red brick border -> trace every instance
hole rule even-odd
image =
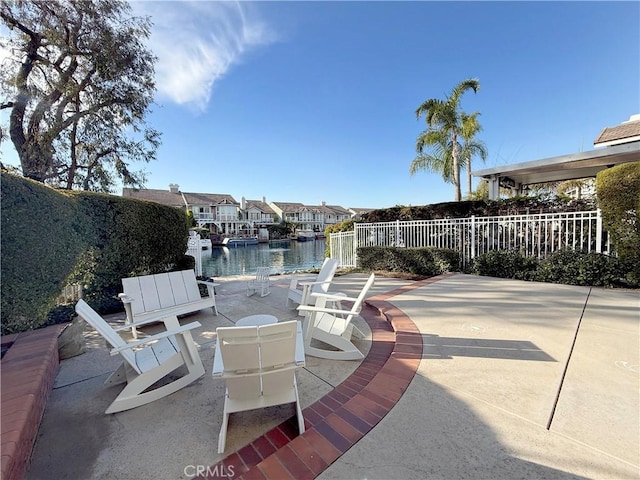
[[[422,336],[411,319],[387,301],[392,297],[440,280],[450,275],[444,275],[417,282],[371,298],[366,301],[361,315],[372,331],[372,344],[368,355],[351,375],[333,390],[316,402],[303,410],[306,430],[302,435],[298,435],[296,418],[292,418],[275,427],[259,438],[209,468],[207,479],[287,479],[298,480],[315,478],[347,451],[382,420],[402,396],[412,380],[422,358]]]
[[[5,480],[19,480],[24,478],[40,422],[59,367],[58,346],[58,336],[66,325],[55,325],[53,326],[2,338],[3,342],[11,341],[12,345],[0,362],[1,374],[1,394],[0,398],[1,412],[1,477]]]

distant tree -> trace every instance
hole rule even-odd
[[[475,190],[473,190],[467,199],[470,200],[489,200],[489,182],[483,179],[478,183],[478,184]],[[501,198],[507,198],[515,196],[512,190],[508,188],[500,187],[499,192]]]
[[[445,100],[429,99],[422,103],[416,111],[416,116],[419,120],[424,114],[427,127],[418,137],[416,141],[416,150],[417,154],[410,166],[410,171],[412,175],[421,169],[441,173],[445,181],[454,184],[454,201],[461,201],[460,173],[461,159],[460,153],[461,147],[462,123],[464,115],[460,108],[460,98],[464,92],[471,89],[476,93],[480,86],[478,79],[466,79],[456,86]],[[431,148],[432,153],[425,153],[426,148]]]
[[[467,175],[467,193],[470,198],[472,192],[472,178],[471,171],[472,159],[477,156],[481,159],[484,164],[488,154],[486,146],[483,142],[474,137],[483,129],[476,118],[481,114],[479,112],[475,112],[469,115],[464,113],[462,115],[462,127],[460,135],[462,142],[460,152],[460,161],[461,165],[466,165]]]
[[[129,164],[134,161],[148,162],[153,159],[160,140],[160,133],[147,127],[145,120],[155,93],[154,72],[155,58],[144,44],[150,33],[150,19],[132,17],[130,4],[122,0],[52,1],[13,1],[3,0],[0,7],[0,19],[12,33],[1,45],[10,55],[4,62],[0,71],[1,109],[9,109],[9,136],[19,156],[23,175],[38,181],[69,188],[109,191],[117,179],[130,186],[142,186],[144,173],[131,171]]]
[[[467,200],[489,200],[489,183],[483,179],[478,184],[475,190],[470,193]]]

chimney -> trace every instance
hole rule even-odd
[[[326,201],[321,201],[321,206],[324,206],[322,207],[326,206]]]
[[[179,193],[179,185],[177,184],[171,183],[173,184],[169,184],[169,189],[171,193]]]
[[[240,207],[242,210],[246,210],[246,200],[244,196],[242,197],[241,198]]]
[[[262,202],[266,204],[266,196],[262,196]]]

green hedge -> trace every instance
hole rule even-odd
[[[41,325],[49,310],[54,306],[56,297],[60,294],[65,281],[84,249],[84,239],[89,235],[90,227],[81,221],[80,208],[69,194],[55,191],[37,182],[3,173],[0,178],[1,194],[1,249],[2,253],[0,302],[2,315],[2,334],[34,329]]]
[[[21,177],[17,177],[3,172],[1,177],[2,197],[2,281],[1,298],[3,334],[33,329],[47,324],[47,317],[63,287],[69,283],[82,283],[84,298],[102,314],[123,309],[116,295],[121,291],[121,277],[167,271],[184,267],[188,231],[187,218],[184,212],[174,208],[143,201],[96,193],[59,191]]]
[[[460,257],[456,251],[446,249],[426,248],[406,248],[373,246],[371,247],[358,247],[357,252],[359,267],[365,270],[374,271],[382,271],[403,272],[427,276],[433,276],[452,271],[459,271]]]
[[[478,275],[489,276],[501,278],[510,278],[522,280],[534,280],[538,264],[538,259],[534,257],[527,257],[516,251],[494,250],[480,255],[473,260],[471,267],[471,271]]]
[[[491,216],[546,213],[594,210],[596,206],[594,200],[584,199],[580,200],[563,198],[557,198],[553,200],[549,200],[532,197],[515,197],[506,199],[492,200],[473,200],[457,202],[449,202],[420,206],[397,206],[389,208],[373,210],[362,215],[362,221],[370,223],[395,221],[428,220],[446,218],[467,218],[473,216]]]
[[[604,227],[609,233],[616,251],[627,272],[627,280],[633,284],[640,284],[640,162],[622,164],[602,171],[597,174],[596,185],[599,206],[602,212]]]
[[[576,252],[569,250],[558,250],[542,260],[531,257],[526,257],[516,251],[503,251],[491,251],[478,256],[474,261],[471,268],[472,272],[478,275],[572,285],[612,287],[619,286],[621,278],[625,275],[622,264],[617,258],[597,253]]]

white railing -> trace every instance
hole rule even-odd
[[[68,285],[63,288],[60,296],[56,300],[56,305],[62,305],[66,304],[75,303],[82,298],[82,285],[77,283],[75,284]]]
[[[191,234],[188,239],[186,254],[195,257],[195,270],[196,276],[202,276],[202,248],[200,242],[201,238],[199,234]]]
[[[517,250],[527,256],[534,256],[541,259],[557,250],[568,248],[574,250],[602,253],[610,253],[610,247],[607,236],[603,234],[602,221],[600,210],[593,211],[483,217],[370,223],[355,223],[355,232],[341,232],[330,236],[331,257],[339,259],[341,266],[350,267],[357,266],[356,252],[358,247],[370,246],[425,247],[453,249],[460,252],[462,267],[467,266],[477,256],[491,250]]]
[[[354,240],[355,236],[353,231],[347,232],[330,233],[330,244],[331,258],[335,258],[339,259],[340,265],[342,267],[356,267],[356,244]]]

